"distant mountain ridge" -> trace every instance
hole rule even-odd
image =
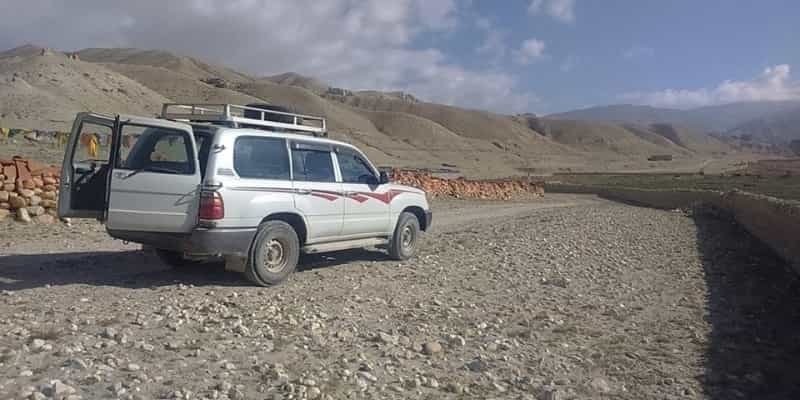
[[[728,131],[727,134],[736,136],[743,139],[751,139],[768,142],[773,144],[790,142],[794,140],[800,140],[800,105],[798,107],[769,114],[762,117],[756,118],[743,123]]]
[[[800,107],[800,100],[792,101],[743,102],[701,107],[685,110],[626,104],[599,106],[547,115],[548,118],[559,119],[571,119],[587,121],[599,121],[638,124],[667,123],[704,131],[722,133],[729,131],[751,120],[764,117],[768,115],[794,109]]]

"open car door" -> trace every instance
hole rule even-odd
[[[121,115],[115,129],[116,148],[109,186],[107,218],[107,230],[117,231],[189,233],[197,223],[200,194],[201,174],[196,145],[191,126],[187,124],[167,120]]]
[[[106,210],[107,190],[111,167],[111,151],[116,117],[91,113],[78,113],[74,122],[70,137],[66,147],[64,160],[62,166],[58,212],[60,217],[89,218],[102,219]]]

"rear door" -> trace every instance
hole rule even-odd
[[[330,145],[310,142],[290,141],[291,150],[293,183],[295,206],[307,219],[307,243],[335,240],[341,235],[344,211],[344,201],[342,197],[342,185],[338,182],[332,156],[332,149]]]
[[[90,113],[78,113],[76,117],[66,149],[61,173],[60,194],[58,204],[59,217],[92,218],[102,219],[106,208],[108,181],[111,165],[111,144],[116,117]]]
[[[125,116],[120,118],[116,135],[120,144],[111,175],[108,205],[107,226],[108,230],[127,231],[142,231],[184,233],[190,232],[197,225],[201,174],[196,145],[191,127],[187,124],[157,119]]]

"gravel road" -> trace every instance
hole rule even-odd
[[[529,202],[434,201],[434,230],[424,236],[419,257],[399,265],[378,251],[352,251],[303,257],[299,271],[284,285],[267,289],[250,286],[237,275],[209,267],[187,272],[172,271],[137,247],[109,239],[98,224],[78,221],[71,226],[0,225],[0,398],[132,398],[231,399],[448,398],[559,399],[798,398],[800,390],[798,278],[766,249],[729,222],[708,217],[628,206],[587,196],[547,195],[545,199]]]

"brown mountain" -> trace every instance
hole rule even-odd
[[[85,49],[69,55],[26,45],[0,54],[0,127],[15,127],[68,129],[75,112],[86,110],[154,115],[164,101],[240,103],[265,102],[283,105],[301,113],[324,116],[328,119],[331,136],[358,144],[378,164],[388,166],[456,169],[468,176],[493,177],[513,175],[532,168],[537,171],[646,169],[654,166],[646,159],[652,154],[672,154],[680,165],[694,165],[723,153],[736,152],[731,146],[704,135],[679,128],[623,125],[537,118],[530,115],[513,117],[480,110],[473,110],[422,101],[410,94],[401,92],[353,91],[330,87],[319,80],[292,73],[260,78],[192,58],[158,50],[124,49]]]

